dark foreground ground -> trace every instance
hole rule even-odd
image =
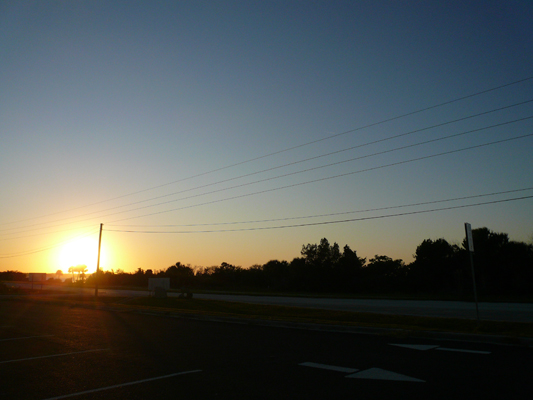
[[[529,399],[533,389],[533,348],[474,343],[327,332],[196,321],[175,318],[26,302],[0,301],[0,399],[190,399],[222,398],[229,399],[342,399],[346,398],[369,399]],[[417,345],[413,349],[396,345]]]

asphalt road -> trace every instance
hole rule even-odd
[[[398,300],[355,299],[315,298],[291,297],[234,295],[214,294],[194,294],[194,298],[220,300],[261,304],[292,306],[358,312],[365,312],[385,314],[408,315],[432,317],[445,317],[471,319],[476,319],[476,311],[474,302],[446,301]],[[479,304],[480,318],[484,320],[524,322],[533,322],[533,304],[521,303],[487,303],[483,302]],[[100,295],[119,296],[147,296],[149,292],[143,291],[99,289]],[[42,289],[70,290],[74,292],[94,293],[94,289],[72,289],[61,286],[49,286],[45,285]],[[177,296],[177,293],[169,293],[169,296]],[[18,285],[30,285],[28,284],[18,283]]]
[[[327,332],[186,320],[177,318],[115,312],[28,302],[1,300],[0,308],[0,398],[17,400],[74,398],[79,400],[98,399],[203,399],[210,398],[233,399],[342,399],[346,398],[369,399],[521,399],[530,397],[533,387],[532,348],[420,339]]]
[[[452,301],[393,300],[365,299],[306,298],[298,297],[252,296],[221,295],[209,294],[197,294],[196,298],[236,301],[261,304],[281,305],[358,312],[367,312],[383,314],[410,315],[432,317],[442,317],[476,319],[475,303]],[[533,322],[533,304],[511,303],[479,303],[480,319],[488,320]]]

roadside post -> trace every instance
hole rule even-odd
[[[467,244],[467,249],[469,254],[471,269],[473,284],[474,297],[476,308],[476,317],[479,322],[479,312],[477,294],[475,274],[474,268],[473,257],[474,248],[471,227],[471,223],[465,223],[465,228]]]
[[[102,233],[103,223],[101,223],[100,226],[99,240],[98,247],[98,251],[97,264],[95,278],[95,297],[98,297],[98,285],[99,273],[100,255],[101,245]]]
[[[31,288],[33,291],[33,289],[34,282],[38,282],[36,283],[39,284],[42,291],[43,284],[46,280],[46,273],[29,273],[28,278],[31,283]]]

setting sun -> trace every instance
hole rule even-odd
[[[81,265],[86,265],[88,269],[88,273],[92,273],[95,272],[96,268],[98,252],[98,242],[97,238],[91,238],[87,237],[73,240],[65,244],[60,251],[59,260],[60,268],[66,272],[71,267]],[[102,248],[100,259],[100,266],[102,266],[103,261],[105,258],[105,253]]]

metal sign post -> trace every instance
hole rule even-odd
[[[471,227],[471,223],[465,223],[465,228],[467,244],[467,248],[469,255],[471,268],[473,283],[474,296],[476,308],[476,317],[479,322],[479,312],[477,294],[475,274],[474,268],[473,257],[474,248]]]

